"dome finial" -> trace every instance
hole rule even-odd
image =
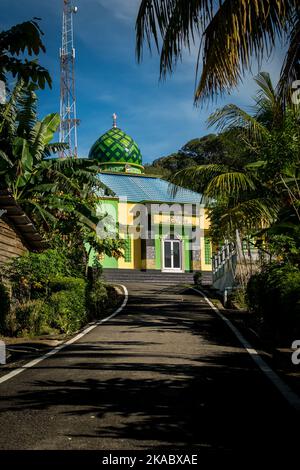
[[[113,128],[117,128],[117,116],[115,112],[112,117],[113,117]]]

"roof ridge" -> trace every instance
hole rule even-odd
[[[162,180],[168,182],[162,178],[158,176],[153,176],[140,173],[121,172],[105,171],[101,171],[100,174],[107,174],[121,176],[136,177],[143,178],[141,177],[148,178],[157,179]]]

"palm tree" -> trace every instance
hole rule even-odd
[[[177,61],[182,58],[184,51],[194,46],[199,48],[197,64],[197,77],[200,65],[204,64],[196,86],[195,101],[229,91],[236,86],[246,71],[250,70],[252,57],[260,60],[265,54],[270,55],[278,41],[288,46],[285,61],[281,71],[281,78],[279,84],[280,96],[287,96],[293,81],[299,78],[300,40],[300,9],[298,0],[221,0],[217,2],[213,0],[142,0],[139,9],[136,25],[137,47],[137,56],[140,61],[143,53],[143,46],[146,41],[150,48],[153,41],[160,55],[160,69],[161,77],[173,71]]]
[[[299,182],[299,151],[300,136],[298,118],[294,110],[287,109],[283,115],[279,110],[280,99],[277,91],[273,88],[269,75],[263,72],[255,79],[260,88],[255,100],[255,114],[251,115],[235,105],[227,105],[213,113],[208,120],[210,125],[217,125],[220,131],[234,129],[239,131],[240,137],[251,153],[253,159],[241,168],[219,164],[212,164],[190,167],[173,175],[171,182],[181,186],[185,186],[202,192],[204,196],[211,201],[211,208],[210,213],[213,229],[222,234],[224,238],[234,237],[235,229],[243,229],[247,233],[263,229],[273,226],[275,222],[299,224],[299,203],[300,199]]]
[[[45,197],[50,194],[66,193],[81,196],[87,185],[89,189],[101,185],[95,175],[97,168],[93,161],[82,159],[77,162],[73,159],[61,160],[53,159],[48,157],[66,148],[65,144],[51,142],[59,126],[60,118],[57,113],[50,114],[41,120],[37,120],[37,114],[36,109],[37,97],[35,93],[36,86],[31,83],[28,87],[22,80],[16,84],[7,103],[0,106],[0,187],[10,189],[16,202],[23,203],[25,196],[39,192]]]

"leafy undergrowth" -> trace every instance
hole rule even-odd
[[[37,335],[24,331],[22,336],[14,336],[16,337],[0,335],[0,340],[5,342],[7,349],[7,363],[9,364],[26,359],[28,360],[44,353],[48,350],[61,344],[74,335],[76,331],[69,333],[64,333],[54,328],[49,328],[41,334]],[[107,296],[102,306],[101,313],[97,318],[89,318],[91,322],[103,319],[113,313],[122,303],[124,295],[121,289],[112,285],[106,285]],[[87,325],[85,324],[83,328]]]

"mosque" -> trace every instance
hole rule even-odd
[[[98,176],[104,188],[99,194],[99,213],[106,215],[100,224],[101,236],[115,236],[124,239],[124,257],[117,259],[113,257],[103,256],[101,263],[105,271],[114,270],[127,270],[146,271],[166,273],[192,273],[196,271],[211,272],[211,243],[208,236],[209,222],[202,195],[196,192],[175,186],[158,177],[144,174],[142,155],[137,143],[117,126],[117,116],[113,114],[113,127],[104,134],[98,138],[90,150],[89,157],[99,161],[100,172]],[[90,252],[90,264],[92,265],[96,253]]]

